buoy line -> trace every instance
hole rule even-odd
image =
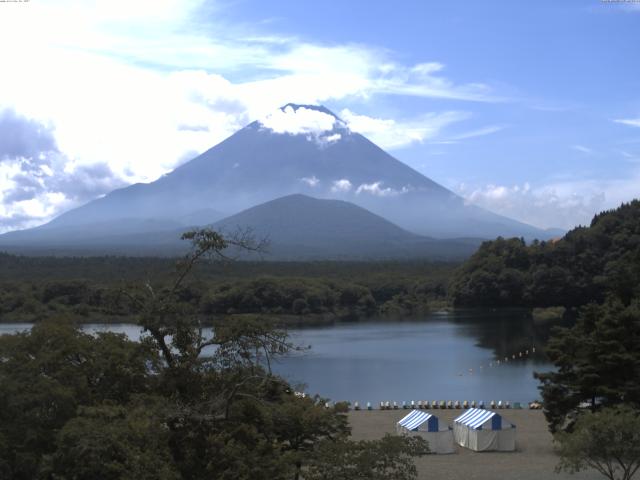
[[[496,368],[502,365],[509,363],[509,361],[515,361],[522,358],[526,358],[535,353],[536,353],[536,347],[532,345],[531,349],[527,349],[519,352],[510,356],[505,356],[502,360],[501,358],[495,359],[489,362],[487,368]],[[474,369],[470,367],[467,371],[469,376],[474,375]],[[481,364],[477,370],[475,370],[479,372],[485,370],[485,365]],[[465,376],[465,372],[462,371],[457,374],[457,376]]]

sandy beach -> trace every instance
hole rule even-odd
[[[595,471],[583,472],[572,475],[565,473],[558,474],[553,471],[559,460],[553,451],[552,438],[549,432],[542,412],[533,410],[499,410],[504,418],[517,426],[516,452],[488,452],[478,453],[456,446],[456,453],[449,455],[431,455],[418,459],[416,463],[419,473],[418,479],[469,479],[486,480],[510,479],[525,480],[563,479],[586,480],[604,478]],[[405,410],[396,410],[384,411],[374,410],[372,411],[352,411],[349,415],[353,439],[358,440],[379,438],[386,433],[395,433],[395,423],[409,412]],[[454,418],[461,414],[461,410],[433,410],[432,412],[444,423],[451,425]]]

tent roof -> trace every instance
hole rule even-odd
[[[398,422],[399,425],[409,430],[413,430],[417,428],[421,425],[429,420],[434,415],[422,411],[416,410],[412,410],[411,412],[400,420]]]
[[[500,415],[495,412],[489,410],[472,408],[460,416],[453,421],[473,429],[477,429],[479,428],[490,419],[496,416],[500,417]]]

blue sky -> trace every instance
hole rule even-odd
[[[255,119],[290,101],[325,104],[353,127],[409,165],[479,205],[538,226],[567,228],[588,221],[594,213],[640,195],[640,2],[603,2],[599,0],[530,1],[424,1],[364,2],[237,1],[207,2],[192,0],[61,2],[0,3],[0,60],[5,67],[0,86],[0,131],[20,133],[20,144],[9,149],[7,135],[0,135],[0,231],[35,225],[116,187],[138,181],[151,181]]]

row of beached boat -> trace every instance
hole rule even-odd
[[[474,401],[443,401],[445,400],[431,402],[419,400],[420,401],[412,401],[408,402],[404,401],[400,404],[396,402],[385,401],[381,401],[379,405],[379,410],[418,409],[467,409],[471,408],[486,409],[522,409],[523,405],[519,402],[499,401],[492,400],[487,406],[483,401],[478,402]],[[529,409],[539,409],[543,406],[537,402],[532,402],[527,405]],[[353,410],[359,410],[363,409],[357,401],[353,405]],[[373,410],[372,403],[366,402],[366,410]]]

